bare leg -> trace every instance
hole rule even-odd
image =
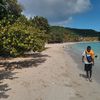
[[[90,78],[89,76],[89,81],[93,82],[92,81],[92,78],[91,80],[92,74],[92,70],[89,71],[90,76],[89,74]]]
[[[90,72],[86,71],[86,77],[89,78],[89,73]]]
[[[92,70],[90,70],[90,79],[92,76]]]

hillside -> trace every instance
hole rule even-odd
[[[72,28],[57,26],[50,26],[50,33],[51,37],[49,38],[49,42],[52,43],[58,42],[56,43],[60,42],[58,43],[63,42],[73,42],[76,41],[74,42],[81,41],[100,41],[100,32],[94,31],[96,30],[88,29],[80,29]]]
[[[69,30],[76,34],[81,36],[84,37],[100,37],[100,32],[98,32],[92,29],[82,29],[70,28],[66,28],[66,30]]]

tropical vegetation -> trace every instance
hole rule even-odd
[[[18,2],[17,0],[0,0],[0,55],[3,56],[12,56],[14,57],[22,55],[26,52],[33,50],[33,52],[41,52],[45,47],[45,43],[57,43],[70,42],[77,41],[75,42],[82,41],[95,41],[93,40],[99,41],[100,39],[100,32],[97,32],[93,30],[85,30],[68,28],[57,26],[50,26],[47,19],[41,16],[36,16],[32,18],[28,19],[27,17],[22,14],[23,8]]]

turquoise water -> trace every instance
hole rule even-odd
[[[87,42],[89,43],[85,42],[87,43],[79,43],[72,45],[72,49],[73,49],[75,53],[82,54],[82,52],[88,47],[86,46],[91,46],[92,50],[96,53],[94,54],[98,56],[99,57],[95,58],[95,60],[98,64],[99,62],[100,64],[100,42]]]
[[[82,56],[83,51],[88,47],[86,46],[91,46],[92,50],[94,50],[95,55],[99,56],[96,58],[95,59],[95,63],[93,67],[93,76],[96,81],[100,83],[100,42],[87,42],[83,43],[77,43],[70,46],[70,51],[74,52],[73,53],[72,56],[75,61],[80,65],[77,66],[83,70],[83,66],[81,62]]]

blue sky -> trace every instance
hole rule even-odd
[[[88,29],[93,29],[99,31],[100,31],[100,0],[91,0],[91,5],[92,7],[87,11],[86,12],[74,15],[73,18],[72,22],[67,25],[70,27],[80,28],[85,29],[83,28]]]
[[[100,31],[100,19],[99,21],[100,15],[100,0],[18,0],[24,8],[23,13],[25,15],[28,17],[41,16],[42,16],[48,19],[49,23],[52,25],[58,25],[62,26],[75,28],[88,29],[93,29],[99,31]]]

